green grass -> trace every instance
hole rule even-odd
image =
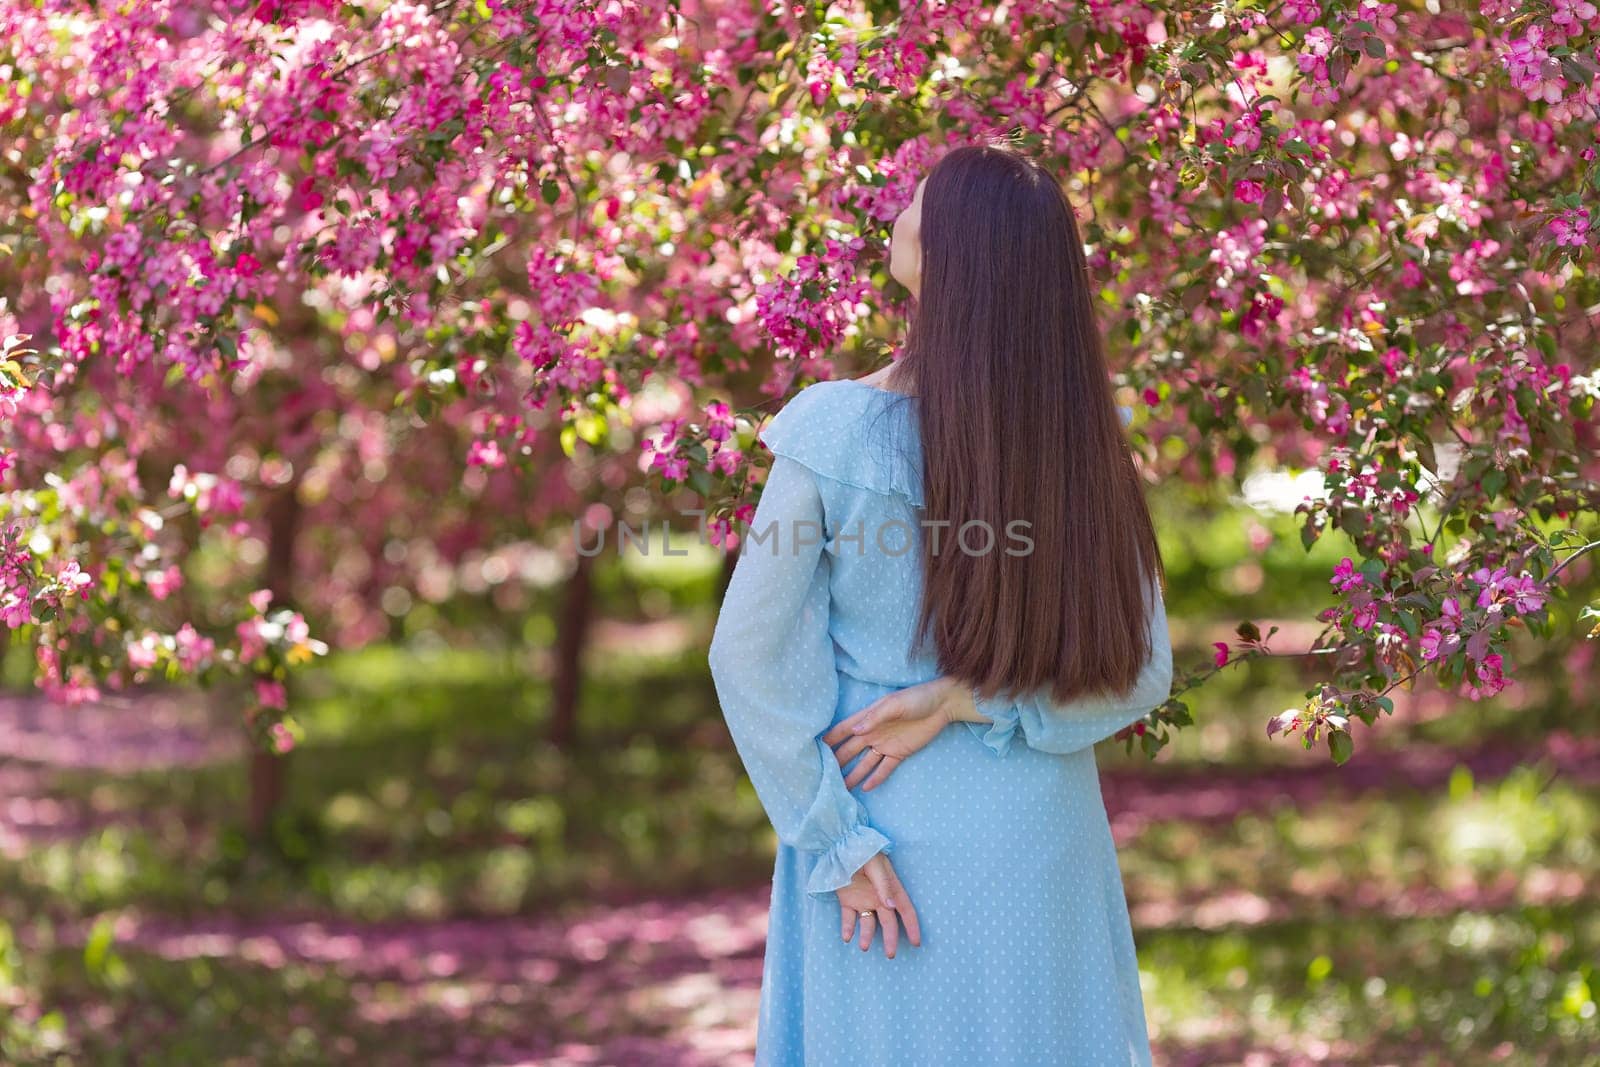
[[[1450,1063],[1501,1045],[1527,1057],[1517,1062],[1579,1063],[1600,1037],[1595,1001],[1600,985],[1600,907],[1586,881],[1600,859],[1600,796],[1523,766],[1499,782],[1476,783],[1463,767],[1438,791],[1369,794],[1303,809],[1281,807],[1213,826],[1182,822],[1156,824],[1121,853],[1135,915],[1171,912],[1171,923],[1146,930],[1139,943],[1152,1022],[1172,1037],[1195,1043],[1244,1036],[1257,1045],[1322,1039],[1357,1059]]]
[[[1149,1020],[1170,1046],[1216,1050],[1218,1063],[1229,1048],[1328,1049],[1342,1062],[1452,1065],[1493,1062],[1577,1065],[1598,1063],[1595,999],[1600,942],[1600,918],[1590,900],[1585,907],[1525,907],[1513,912],[1462,911],[1448,916],[1409,917],[1367,913],[1313,921],[1297,918],[1256,927],[1154,931],[1138,938]]]
[[[91,962],[78,949],[52,948],[30,959],[25,975],[33,981],[32,995],[53,1007],[46,1018],[7,1029],[0,1015],[0,1062],[10,1064],[90,1064],[135,1067],[149,1064],[322,1065],[336,1063],[428,1065],[443,1062],[474,1042],[484,1052],[514,1024],[550,1028],[536,1000],[525,1006],[521,1020],[490,1011],[463,1020],[453,1006],[459,985],[448,980],[398,981],[347,977],[328,967],[291,961],[266,963],[229,957],[170,959],[148,952],[113,947]]]

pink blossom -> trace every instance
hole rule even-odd
[[[163,570],[153,570],[145,572],[143,578],[153,597],[158,600],[165,600],[182,586],[183,582],[181,569],[174,563]]]
[[[68,596],[77,594],[80,599],[87,600],[91,594],[94,580],[90,575],[82,571],[77,559],[68,559],[57,570],[57,580],[65,589]]]
[[[186,672],[195,672],[210,665],[215,652],[215,643],[211,638],[205,637],[197,632],[191,623],[185,622],[175,635],[177,662]]]
[[[1471,667],[1477,681],[1467,683],[1464,689],[1465,695],[1470,699],[1475,701],[1496,694],[1505,688],[1506,684],[1503,674],[1503,662],[1501,654],[1495,653],[1486,656]]]
[[[1576,36],[1589,27],[1593,26],[1600,9],[1589,0],[1553,0],[1550,21],[1561,29],[1569,36]]]
[[[265,621],[258,618],[241,621],[234,630],[239,643],[238,655],[242,662],[249,663],[266,651],[267,643],[262,630]]]
[[[126,650],[129,664],[137,670],[147,669],[156,665],[159,659],[159,638],[152,632],[145,632],[139,639],[128,644]]]
[[[1505,45],[1501,58],[1509,73],[1512,84],[1534,101],[1542,101],[1553,104],[1561,101],[1566,91],[1567,83],[1561,72],[1559,61],[1550,54],[1545,44],[1543,23],[1532,22],[1523,37],[1510,39]]]
[[[1442,626],[1429,626],[1423,630],[1421,637],[1421,649],[1424,662],[1429,662],[1454,653],[1461,643],[1461,637]]]
[[[728,405],[722,401],[712,401],[706,406],[707,422],[707,435],[710,440],[720,442],[728,440],[734,430],[735,422]]]
[[[1285,7],[1287,12],[1295,22],[1302,24],[1312,24],[1319,20],[1322,14],[1321,3],[1317,0],[1287,0]]]
[[[467,462],[469,466],[479,466],[491,469],[497,469],[506,465],[507,459],[497,441],[474,440],[468,445]]]
[[[1588,243],[1591,226],[1589,209],[1584,207],[1568,209],[1555,216],[1549,223],[1549,228],[1557,246],[1582,247]]]
[[[1398,33],[1398,25],[1394,17],[1398,9],[1397,4],[1378,0],[1362,0],[1356,10],[1349,18],[1350,22],[1367,21],[1373,23],[1379,36],[1392,37]]]
[[[1364,575],[1356,569],[1350,557],[1343,557],[1334,570],[1334,576],[1329,582],[1341,593],[1364,584],[1366,580]]]
[[[285,685],[280,681],[268,678],[256,678],[254,685],[257,700],[263,707],[281,710],[285,708],[287,702]]]

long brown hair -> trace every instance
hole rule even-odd
[[[918,648],[934,640],[940,669],[991,696],[1002,689],[1023,694],[1046,686],[1055,701],[1129,691],[1151,653],[1147,593],[1154,572],[1164,587],[1165,573],[1141,481],[1117,408],[1093,303],[1094,289],[1071,206],[1058,182],[1037,161],[1007,147],[989,144],[953,148],[931,169],[922,193],[922,283],[902,355],[888,378],[910,381],[919,400],[925,506]],[[993,531],[992,550],[979,552],[986,538],[970,534],[961,549],[954,535],[975,519]],[[1015,520],[1025,520],[1033,551],[1007,536]]]

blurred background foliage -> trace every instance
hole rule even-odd
[[[707,1004],[725,1005],[735,1055],[751,1036],[761,944],[726,932],[764,913],[771,833],[722,726],[704,655],[726,571],[722,556],[688,534],[673,539],[683,555],[604,552],[594,563],[576,736],[563,746],[551,741],[550,645],[564,606],[560,583],[529,581],[522,613],[495,611],[493,590],[397,617],[391,641],[316,664],[296,694],[307,737],[291,758],[288,791],[263,840],[250,837],[242,750],[188,757],[137,731],[109,748],[83,710],[50,709],[51,751],[30,750],[26,663],[9,656],[0,759],[0,1061],[13,1062],[440,1062],[481,1040],[481,1062],[497,1062],[494,1041],[562,1060],[630,1033],[671,1039],[653,1058],[684,1063]],[[1600,740],[1594,732],[1594,642],[1583,642],[1575,611],[1594,591],[1581,586],[1555,608],[1571,641],[1529,644],[1518,684],[1478,705],[1421,689],[1402,698],[1393,720],[1356,735],[1357,757],[1343,767],[1263,730],[1268,717],[1299,699],[1310,669],[1292,655],[1247,661],[1220,673],[1193,696],[1197,722],[1154,761],[1109,742],[1098,752],[1134,918],[1152,1031],[1164,1063],[1597,1063],[1600,924],[1593,873],[1600,868]],[[1304,648],[1341,544],[1330,536],[1305,553],[1292,516],[1168,484],[1151,492],[1168,568],[1168,600],[1178,666],[1203,666],[1248,610],[1282,649]],[[721,975],[689,997],[699,1013],[622,1001],[564,1014],[558,989],[603,972],[633,991]],[[525,950],[516,982],[474,978],[474,940],[524,920],[567,933]],[[344,923],[392,933],[405,968],[365,977],[337,952],[284,951],[311,936],[336,946]],[[684,902],[686,919],[647,936],[623,921],[591,952],[570,938],[571,924],[652,898]],[[172,729],[235,740],[224,693],[211,709],[195,706]],[[694,931],[719,917],[727,923],[722,950]],[[427,964],[431,933],[442,928],[448,965]],[[402,1053],[389,1026],[409,1026]]]

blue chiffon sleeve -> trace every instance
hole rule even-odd
[[[847,790],[833,750],[821,738],[832,722],[840,689],[830,628],[829,556],[822,551],[826,534],[821,493],[813,470],[790,456],[777,452],[753,519],[743,539],[710,645],[709,664],[723,713],[739,755],[781,842],[819,857],[806,886],[809,894],[822,896],[844,886],[874,854],[891,851],[891,841],[868,823],[864,806]]]
[[[1004,693],[986,699],[973,693],[977,710],[993,722],[966,724],[984,743],[1002,757],[1008,754],[1015,739],[1019,738],[1030,747],[1051,753],[1069,753],[1090,747],[1146,715],[1170,696],[1173,677],[1172,651],[1164,599],[1154,581],[1147,586],[1147,594],[1153,593],[1154,603],[1149,615],[1151,655],[1131,689],[1117,696],[1084,697],[1064,704],[1055,702],[1046,691],[1027,694],[1021,699],[1012,699]]]

